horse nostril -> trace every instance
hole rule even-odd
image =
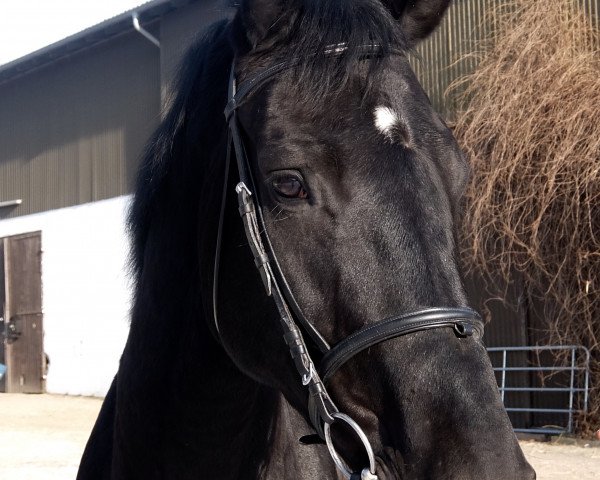
[[[520,473],[518,477],[517,478],[525,480],[536,480],[537,476],[535,471],[531,466],[529,463],[523,462],[520,466]]]

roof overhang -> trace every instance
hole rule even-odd
[[[109,39],[130,31],[134,31],[132,16],[135,12],[142,24],[150,23],[172,11],[200,0],[153,0],[73,35],[41,49],[4,65],[0,66],[0,84],[5,82],[79,51],[84,50]]]

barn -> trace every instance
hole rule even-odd
[[[5,338],[0,351],[0,361],[9,367],[0,389],[10,392],[46,392],[79,395],[104,395],[115,373],[128,330],[130,286],[127,279],[127,241],[124,222],[139,156],[147,138],[158,124],[174,70],[184,50],[206,26],[230,13],[221,1],[154,0],[8,64],[0,66],[0,302]]]
[[[104,396],[110,384],[127,336],[131,289],[128,277],[128,243],[125,220],[138,161],[146,139],[157,125],[169,97],[170,86],[179,61],[187,46],[211,23],[232,13],[227,0],[153,0],[11,63],[0,66],[0,305],[4,340],[0,345],[0,362],[8,365],[7,376],[0,383],[0,391]],[[485,12],[500,0],[455,0],[441,28],[417,50],[413,65],[435,107],[451,119],[455,104],[444,92],[454,79],[476,67],[478,59],[466,55],[486,32]],[[473,306],[490,312],[492,320],[486,332],[486,344],[491,347],[532,345],[542,340],[531,327],[539,323],[539,309],[524,296],[525,289],[517,281],[505,287],[504,298],[494,298],[477,279],[466,279]],[[524,425],[532,423],[530,414],[515,413],[514,419]],[[533,397],[518,397],[519,405],[531,406]],[[587,9],[598,10],[597,0],[584,0]],[[526,374],[516,380],[523,387],[531,383]]]

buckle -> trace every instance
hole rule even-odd
[[[465,337],[469,337],[473,335],[474,329],[472,324],[468,322],[458,322],[458,321],[454,323],[454,330],[457,336],[464,338]]]
[[[244,182],[240,182],[236,185],[235,190],[237,194],[240,194],[243,190],[248,196],[252,196],[251,192]]]

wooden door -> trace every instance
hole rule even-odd
[[[5,315],[5,286],[4,263],[4,240],[0,238],[0,363],[4,365],[6,364],[5,351],[5,325],[4,321]],[[0,392],[6,392],[6,378],[4,375],[0,380]]]
[[[39,232],[3,238],[4,262],[4,336],[5,363],[7,368],[5,380],[6,392],[19,393],[42,393],[44,389],[44,377],[45,359],[43,347],[43,326],[41,280],[41,236]]]

